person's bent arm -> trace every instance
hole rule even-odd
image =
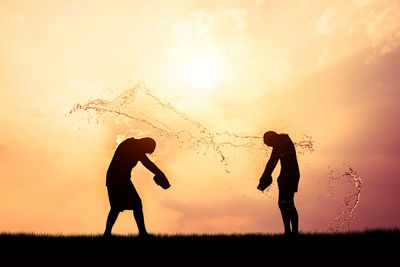
[[[279,157],[278,153],[274,148],[268,161],[265,169],[259,181],[259,185],[256,188],[262,191],[264,190],[271,185],[272,181],[272,176],[271,176],[273,171],[276,166],[278,161],[279,161]]]
[[[272,173],[276,166],[278,161],[279,161],[279,155],[278,153],[274,148],[271,154],[270,158],[267,163],[266,167],[262,176],[263,177],[269,177],[273,174]]]
[[[157,175],[164,175],[164,174],[149,158],[145,155],[143,155],[140,160],[143,165],[154,174]]]

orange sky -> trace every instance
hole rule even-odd
[[[69,115],[73,105],[95,99],[105,99],[113,109],[118,107],[118,96],[126,94],[126,90],[140,86],[203,126],[212,134],[226,132],[225,141],[238,142],[230,134],[261,136],[267,130],[288,133],[296,143],[311,135],[315,151],[298,148],[301,177],[295,200],[300,215],[300,229],[304,231],[325,231],[336,225],[335,216],[347,219],[340,230],[400,226],[398,202],[400,151],[398,119],[400,50],[400,2],[393,0],[314,1],[310,0],[283,1],[0,1],[0,101],[0,231],[15,231],[61,233],[102,233],[109,206],[105,186],[105,174],[118,138],[152,136],[159,142],[153,158],[171,181],[171,190],[163,191],[153,183],[151,174],[140,165],[133,173],[133,180],[143,201],[145,217],[149,231],[154,233],[283,232],[278,205],[276,182],[265,195],[255,189],[270,152],[257,143],[253,148],[221,146],[226,160],[221,162],[219,152],[201,141],[194,149],[187,141],[180,149],[178,140],[153,131],[146,125],[121,116],[79,110]],[[175,132],[185,131],[200,137],[196,127],[156,105],[152,97],[130,99],[124,111]],[[355,193],[355,186],[344,179],[335,179],[348,169],[349,164],[362,178],[361,198],[352,218],[342,215],[345,197]],[[114,228],[117,233],[137,232],[130,212],[124,212]]]

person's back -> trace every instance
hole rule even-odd
[[[132,168],[136,166],[139,160],[141,151],[139,149],[137,139],[133,138],[128,138],[119,144],[115,152],[108,169],[106,179],[106,185],[108,186],[113,184],[126,182],[130,180]]]
[[[273,146],[273,153],[277,153],[279,157],[281,164],[281,169],[280,174],[277,180],[279,184],[284,184],[289,187],[295,192],[297,192],[297,188],[300,176],[298,163],[297,160],[296,151],[293,142],[287,134],[279,134],[279,138],[277,144]]]

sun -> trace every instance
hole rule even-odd
[[[221,58],[215,53],[211,53],[211,51],[207,51],[207,53],[195,53],[192,51],[190,52],[174,54],[170,59],[166,65],[166,79],[175,89],[187,94],[203,95],[207,95],[220,87],[220,83],[224,78],[224,70]]]
[[[216,85],[218,81],[218,75],[220,75],[219,71],[216,65],[211,62],[192,62],[194,63],[189,63],[183,66],[183,73],[184,77],[182,77],[184,82],[188,85],[197,88],[195,87],[206,89],[212,87]]]

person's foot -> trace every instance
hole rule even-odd
[[[106,238],[110,238],[111,236],[111,232],[104,232],[103,237]]]
[[[146,232],[142,232],[144,233],[139,233],[139,238],[144,239],[152,237],[152,235]]]
[[[292,233],[290,232],[284,232],[283,237],[284,240],[291,240],[292,238]]]

